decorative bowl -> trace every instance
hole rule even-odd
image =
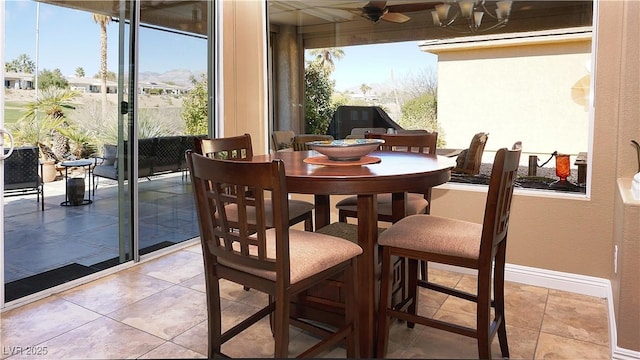
[[[357,161],[366,155],[378,148],[385,141],[381,139],[342,139],[344,140],[322,141],[315,141],[306,143],[310,148],[328,157],[329,160],[338,161]]]

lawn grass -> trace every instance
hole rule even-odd
[[[4,120],[5,124],[10,124],[14,123],[23,115],[25,102],[21,102],[5,101],[5,116]]]

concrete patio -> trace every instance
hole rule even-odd
[[[92,204],[80,206],[60,206],[65,199],[65,180],[59,180],[45,184],[45,210],[41,211],[35,195],[4,198],[5,264],[6,301],[25,295],[33,290],[25,289],[23,285],[33,288],[34,282],[51,286],[119,264],[119,243],[117,182],[100,179]],[[139,226],[140,252],[144,254],[198,236],[198,227],[189,180],[177,173],[139,180]],[[130,260],[130,244],[125,245]]]

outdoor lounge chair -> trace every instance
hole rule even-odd
[[[4,196],[7,197],[24,195],[29,194],[35,194],[43,212],[44,210],[44,191],[43,182],[41,177],[42,171],[42,165],[39,161],[39,147],[31,146],[15,148],[10,156],[4,160]],[[42,201],[39,200],[42,196]]]
[[[476,134],[475,134],[468,149],[463,150],[458,156],[456,161],[457,165],[452,171],[455,173],[470,175],[475,175],[479,174],[482,160],[482,157],[486,143],[488,139],[488,133],[481,132]]]

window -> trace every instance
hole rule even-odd
[[[529,155],[541,165],[556,151],[571,155],[572,173],[570,179],[576,186],[562,190],[585,192],[585,184],[578,185],[578,167],[575,162],[588,151],[589,115],[588,100],[591,50],[592,1],[573,2],[571,8],[563,8],[566,4],[550,1],[529,2],[529,9],[516,1],[511,8],[512,18],[505,27],[492,32],[468,34],[454,33],[433,25],[430,12],[435,4],[417,3],[402,7],[392,0],[386,3],[387,14],[399,12],[411,19],[401,23],[394,21],[398,15],[373,21],[370,9],[359,8],[352,3],[337,1],[316,6],[312,1],[268,1],[269,14],[272,83],[272,128],[278,130],[293,130],[299,134],[310,129],[304,106],[293,107],[289,104],[304,103],[305,92],[303,75],[310,62],[317,61],[325,66],[333,83],[333,94],[330,105],[380,106],[393,121],[405,128],[428,127],[439,132],[439,147],[461,150],[469,146],[474,135],[482,131],[489,134],[479,175],[462,177],[460,181],[482,183],[497,149],[511,146],[516,140],[523,141],[522,172],[524,187],[545,188],[556,179],[553,158],[542,168],[535,167],[536,176],[529,176]],[[424,109],[423,120],[433,116],[434,122],[415,123],[415,107]],[[428,100],[418,98],[430,91],[438,94],[430,109]],[[487,1],[487,7],[493,11],[494,1]],[[490,23],[488,16],[483,22]]]

